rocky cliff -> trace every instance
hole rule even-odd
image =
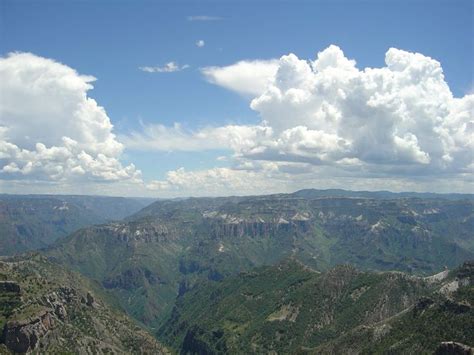
[[[166,353],[166,349],[117,308],[99,286],[74,273],[65,270],[51,263],[44,257],[36,255],[0,260],[0,278],[9,278],[0,283],[0,323],[1,331],[0,342],[3,352],[12,353],[46,352],[111,353]]]

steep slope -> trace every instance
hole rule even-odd
[[[312,199],[296,198],[291,195],[157,201],[125,221],[83,229],[62,240],[46,252],[50,257],[67,264],[101,283],[117,295],[122,305],[130,314],[151,327],[156,327],[170,312],[176,296],[183,293],[200,280],[217,280],[262,265],[270,265],[290,256],[317,270],[326,270],[340,263],[350,263],[364,270],[396,270],[425,275],[442,270],[445,265],[452,267],[474,257],[473,250],[473,203],[467,200],[453,201],[434,199],[399,199],[395,200],[348,198],[318,198]]]
[[[162,224],[146,223],[113,223],[108,225],[96,226],[81,230],[58,242],[54,247],[47,251],[48,257],[65,264],[100,282],[104,287],[114,292],[127,312],[148,325],[153,326],[164,313],[171,308],[177,293],[181,275],[179,268],[179,256],[183,253],[185,244],[180,238],[178,233]]]
[[[246,238],[273,238],[270,244],[284,243],[286,253],[290,250],[316,268],[328,267],[347,261],[360,267],[381,270],[398,270],[429,274],[446,266],[453,267],[474,256],[474,202],[470,200],[451,200],[431,198],[376,199],[339,197],[305,198],[283,195],[205,199],[191,199],[179,201],[158,201],[128,219],[134,221],[157,221],[193,224],[195,233],[207,234],[212,239],[221,242],[225,251],[227,238],[231,244],[247,243]],[[232,245],[228,245],[227,251],[232,253]]]
[[[166,349],[130,319],[109,304],[105,295],[98,286],[78,275],[51,263],[42,256],[32,254],[0,260],[0,327],[2,331],[0,339],[0,353],[23,353],[31,351],[42,353],[79,353],[147,353],[154,354],[165,353]]]
[[[359,326],[339,338],[313,350],[314,353],[348,354],[367,353],[382,353],[389,350],[395,353],[432,353],[438,349],[440,350],[439,354],[456,353],[464,352],[448,352],[450,342],[454,342],[465,346],[455,346],[465,350],[474,346],[474,262],[469,262],[450,273],[446,279],[442,281],[428,297],[421,298],[412,307],[392,318],[369,326]]]
[[[112,220],[120,219],[136,212],[146,205],[147,200],[140,200],[110,197],[86,196],[64,196],[30,195],[26,196],[16,195],[0,195],[0,255],[10,255],[21,252],[43,248],[49,245],[59,238],[63,237],[85,226],[102,223]]]
[[[341,266],[324,273],[319,273],[308,269],[294,260],[287,260],[277,265],[241,274],[218,283],[200,285],[180,298],[169,320],[160,328],[159,335],[178,350],[185,353],[202,349],[209,353],[214,353],[223,351],[233,353],[266,353],[270,352],[287,353],[311,348],[337,337],[356,326],[373,324],[396,314],[413,304],[418,297],[429,292],[428,284],[421,279],[398,273],[373,273],[361,272],[349,266]]]
[[[453,277],[443,282],[410,276],[400,273],[383,273],[361,272],[349,266],[341,266],[324,273],[317,273],[292,260],[288,260],[278,265],[240,274],[218,283],[200,285],[180,298],[170,318],[159,330],[159,336],[167,343],[181,353],[316,353],[347,354],[370,353],[385,353],[390,350],[396,353],[431,353],[444,341],[456,341],[470,345],[474,344],[473,278],[474,274],[473,264],[467,264],[455,273]]]

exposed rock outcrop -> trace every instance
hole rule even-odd
[[[434,353],[434,355],[472,355],[474,350],[469,346],[460,343],[454,342],[450,341],[452,342],[442,342],[439,346]]]
[[[39,255],[33,254],[6,259],[0,263],[0,279],[8,279],[13,281],[3,282],[0,291],[0,354],[46,353],[50,354],[65,353],[89,354],[116,353],[159,354],[167,352],[165,348],[112,304],[108,304],[108,298],[103,298],[103,293],[97,284],[69,271]]]
[[[38,346],[39,340],[43,337],[54,327],[55,323],[50,312],[46,310],[44,310],[37,315],[21,321],[10,321],[5,324],[2,335],[2,341],[11,352],[18,353],[25,353],[33,350]]]

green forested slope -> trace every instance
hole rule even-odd
[[[28,254],[21,256],[0,259],[0,326],[2,330],[0,338],[0,353],[23,353],[27,352],[46,353],[141,353],[158,354],[167,352],[165,348],[115,306],[113,301],[100,286],[78,275],[50,262],[44,257],[37,254]]]
[[[341,266],[324,273],[311,271],[292,259],[276,265],[241,274],[218,283],[200,285],[179,299],[171,316],[159,331],[159,336],[167,343],[181,353],[330,353],[334,354],[385,353],[391,349],[395,353],[432,353],[442,341],[456,341],[470,345],[474,344],[474,331],[473,290],[474,264],[466,264],[444,280],[432,281],[399,273],[360,272],[349,266]]]

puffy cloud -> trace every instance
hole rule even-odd
[[[139,67],[140,70],[145,72],[152,73],[168,73],[181,71],[190,67],[190,66],[186,64],[181,66],[175,62],[171,61],[162,66],[145,66]]]
[[[93,99],[87,96],[95,77],[81,75],[66,65],[28,53],[12,53],[5,57],[0,58],[0,82],[2,99],[0,101],[0,178],[5,179],[20,179],[64,181],[68,180],[123,181],[140,181],[140,173],[132,164],[124,167],[119,160],[123,147],[112,132],[113,127],[104,109]]]
[[[237,92],[244,95],[249,95],[253,96],[261,94],[268,86],[274,78],[278,67],[278,60],[255,60],[253,61],[241,61],[229,66],[221,67],[214,66],[202,68],[201,71],[206,79],[209,82]]]
[[[271,171],[252,171],[239,169],[223,168],[216,168],[198,171],[187,171],[183,168],[168,172],[165,180],[154,180],[147,185],[147,189],[158,191],[162,194],[167,194],[189,196],[189,195],[200,196],[210,196],[236,194],[237,195],[257,193],[255,194],[269,193],[273,192],[284,185],[283,180],[280,184],[273,178],[272,184],[268,184],[268,179],[272,179]]]
[[[251,108],[260,114],[263,125],[272,130],[274,136],[258,141],[240,150],[241,155],[250,159],[293,162],[297,161],[315,164],[340,164],[344,161],[355,161],[377,171],[384,171],[388,174],[448,174],[466,172],[472,161],[473,95],[467,95],[462,98],[454,98],[445,80],[440,63],[429,57],[392,48],[387,51],[385,58],[386,67],[358,69],[355,61],[346,58],[341,49],[332,45],[318,54],[314,62],[299,59],[293,53],[280,58],[273,78],[266,78],[267,87],[251,101]],[[232,67],[232,83],[238,82],[240,62],[233,66],[221,68],[224,73]],[[215,83],[241,93],[243,89],[225,83],[222,79]],[[241,77],[244,81],[248,79],[248,71],[243,69]],[[215,73],[219,73],[219,68],[214,68]]]
[[[332,45],[319,53],[314,61],[301,60],[294,54],[285,55],[277,61],[242,61],[230,66],[204,68],[202,71],[208,81],[241,94],[253,94],[250,106],[261,116],[261,123],[242,130],[231,145],[228,140],[240,126],[217,127],[207,131],[202,149],[213,149],[213,141],[216,148],[226,148],[233,152],[232,167],[190,172],[182,169],[169,173],[166,179],[149,185],[164,191],[178,189],[192,191],[194,181],[210,188],[214,185],[245,193],[254,193],[301,188],[309,186],[404,190],[468,191],[473,188],[474,122],[474,95],[469,94],[461,98],[454,98],[446,82],[440,63],[430,57],[393,48],[387,50],[384,67],[359,69],[355,61],[347,58],[339,47]],[[189,139],[199,145],[196,140],[197,133],[185,134],[184,141]],[[253,181],[245,187],[240,180]]]
[[[197,41],[196,42],[196,46],[200,48],[205,46],[205,41],[203,40],[199,40]]]
[[[195,171],[181,169],[170,171],[165,178],[137,187],[135,191],[154,190],[162,196],[252,194],[287,191],[308,187],[338,187],[360,189],[467,191],[473,188],[473,121],[474,95],[470,94],[457,98],[453,96],[445,80],[440,63],[426,56],[392,48],[386,52],[384,67],[359,69],[336,45],[319,52],[315,61],[303,60],[292,54],[270,61],[242,61],[226,67],[209,67],[201,69],[206,79],[215,84],[251,97],[250,107],[260,115],[261,121],[252,125],[230,125],[189,130],[178,124],[170,127],[157,124],[143,124],[141,129],[116,139],[104,109],[86,95],[94,78],[80,75],[69,67],[31,54],[13,54],[0,60],[0,84],[3,90],[0,105],[0,179],[34,179],[38,181],[116,181],[131,190],[127,182],[140,181],[140,172],[132,165],[124,168],[119,161],[123,142],[128,149],[140,150],[177,151],[228,150],[229,154],[224,158],[229,167]],[[170,71],[180,67],[175,64],[157,68]]]

